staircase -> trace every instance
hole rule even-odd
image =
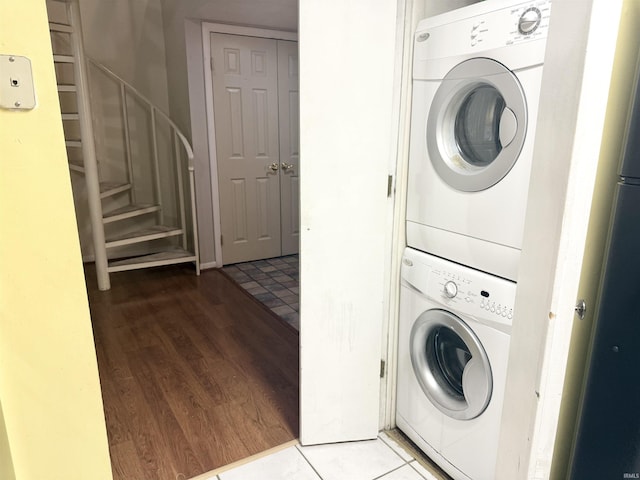
[[[110,273],[180,263],[194,263],[196,274],[200,273],[195,202],[193,152],[189,142],[167,115],[160,110],[135,88],[106,67],[86,57],[83,48],[78,0],[47,0],[56,73],[70,170],[80,231],[84,228],[82,217],[88,218],[99,290],[110,289]],[[119,96],[118,115],[107,118],[92,113],[92,104],[89,92],[89,68],[93,79],[99,78],[101,83],[110,83]],[[108,148],[97,149],[94,122],[121,137],[122,151],[116,155]]]

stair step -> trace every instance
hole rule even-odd
[[[156,225],[151,227],[146,228],[133,232],[117,235],[106,239],[105,248],[111,248],[154,240],[174,236],[180,235],[184,232],[180,228],[161,225]]]
[[[79,118],[80,118],[78,113],[63,113],[62,116],[62,120],[67,120],[65,121],[72,120],[79,120]]]
[[[52,31],[58,32],[73,33],[73,27],[70,25],[59,23],[53,22],[49,22],[49,29]]]
[[[55,54],[57,55],[53,55],[54,61],[54,62],[59,63],[74,63],[75,61],[74,57],[69,55],[61,55]]]
[[[77,160],[74,161],[72,160],[69,161],[69,166],[70,170],[75,171],[80,173],[84,173],[86,171],[82,162]]]
[[[131,184],[127,183],[115,182],[100,182],[100,198],[106,198],[131,189]]]
[[[142,204],[140,205],[129,205],[109,212],[104,215],[103,220],[104,224],[115,222],[121,220],[138,216],[158,211],[160,210],[160,206],[151,204]]]
[[[70,84],[58,84],[57,87],[58,92],[75,92],[78,90],[77,89],[76,85]]]
[[[82,147],[82,142],[79,140],[65,140],[65,145],[68,147],[78,148]]]
[[[177,264],[181,263],[196,262],[195,254],[179,248],[148,255],[109,262],[108,270],[110,273],[129,270],[155,267],[159,266]]]

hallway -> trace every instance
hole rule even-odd
[[[225,266],[221,269],[245,290],[280,318],[299,331],[300,327],[299,306],[299,254],[241,263]]]
[[[178,267],[127,272],[114,275],[113,290],[101,293],[93,283],[94,275],[87,271],[89,296],[114,479],[145,479],[164,480],[187,479],[293,440],[298,436],[298,335],[217,270],[207,270],[198,278],[189,267]]]

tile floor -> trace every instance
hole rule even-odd
[[[443,476],[430,472],[406,450],[385,432],[381,432],[377,440],[321,445],[304,447],[298,444],[290,446],[271,454],[227,470],[221,469],[220,473],[214,472],[197,477],[197,480],[441,480]]]
[[[255,298],[296,329],[299,330],[299,255],[281,257],[235,264],[223,267],[224,272]]]

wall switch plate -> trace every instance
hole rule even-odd
[[[0,108],[15,110],[29,110],[35,108],[36,102],[34,85],[31,64],[30,60],[26,57],[14,55],[0,55]]]

